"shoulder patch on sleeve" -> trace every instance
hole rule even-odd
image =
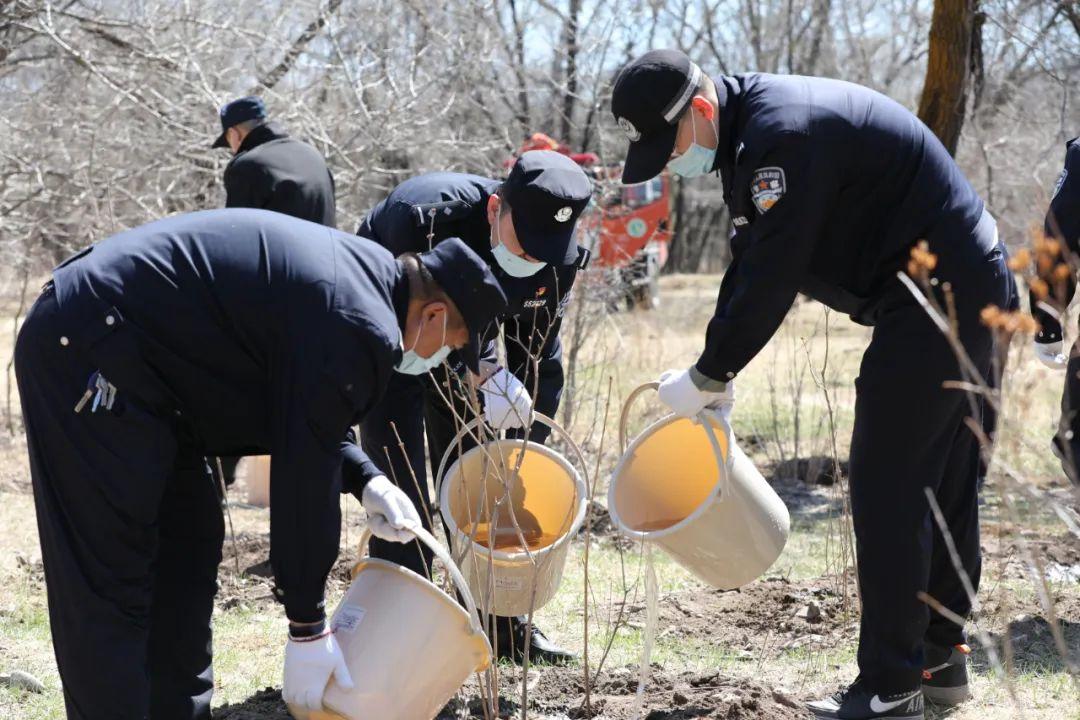
[[[1056,181],[1051,198],[1056,198],[1061,191],[1066,181],[1068,174],[1068,169],[1064,168],[1061,172]]]
[[[786,191],[786,183],[785,174],[782,168],[773,166],[760,168],[753,172],[750,190],[752,200],[759,213],[764,214],[781,199]]]

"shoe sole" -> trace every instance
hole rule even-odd
[[[899,715],[877,716],[873,720],[925,720],[925,716],[922,712],[916,715]],[[818,714],[813,709],[809,709],[812,715],[819,720],[835,720],[836,716],[835,714]]]
[[[923,685],[923,695],[926,700],[935,704],[950,706],[958,705],[971,698],[972,696],[969,686],[965,685],[954,687],[942,687]]]

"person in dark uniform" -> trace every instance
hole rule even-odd
[[[504,181],[471,175],[444,172],[421,175],[403,182],[365,216],[357,232],[396,253],[428,249],[451,237],[460,237],[487,263],[507,294],[509,306],[503,321],[506,367],[488,366],[486,382],[480,387],[486,416],[492,427],[508,429],[508,435],[520,437],[532,410],[553,417],[558,407],[564,380],[561,356],[560,326],[577,274],[588,263],[589,253],[574,242],[575,223],[590,200],[592,185],[580,167],[566,156],[552,151],[532,151],[521,154]],[[471,411],[458,384],[460,365],[453,357],[447,365],[422,378],[393,377],[383,401],[368,415],[362,428],[362,443],[369,454],[389,463],[400,486],[420,508],[430,508],[424,450],[425,429],[433,476],[462,420],[472,420]],[[372,542],[372,555],[393,561],[425,576],[429,575],[431,557],[414,543],[406,546]],[[523,660],[527,625],[524,618],[498,618],[496,654],[519,661]],[[534,662],[563,663],[574,658],[533,627],[529,655]],[[550,430],[538,422],[528,427],[529,440],[544,443]],[[487,347],[487,359],[494,361],[494,345]],[[426,524],[432,513],[421,512]],[[398,435],[406,451],[399,450]]]
[[[337,556],[340,531],[339,494],[347,490],[361,497],[374,533],[385,540],[407,542],[419,519],[414,505],[346,433],[372,409],[394,374],[423,372],[455,349],[476,369],[478,332],[506,308],[505,295],[485,263],[460,240],[449,239],[428,253],[395,257],[375,243],[302,220],[263,210],[223,209],[176,216],[109,237],[61,264],[26,318],[15,345],[15,366],[25,422],[54,645],[69,719],[211,718],[211,616],[224,531],[219,497],[204,459],[206,455],[272,453],[271,560],[276,584],[274,592],[289,619],[283,694],[286,701],[317,709],[330,674],[347,686],[351,681],[339,648],[325,623],[324,582]]]
[[[682,53],[662,50],[648,53],[621,69],[615,82],[611,111],[630,141],[622,182],[642,182],[667,169],[686,178],[718,173],[733,222],[732,262],[725,274],[701,355],[692,367],[663,374],[659,396],[676,413],[690,417],[709,405],[729,410],[734,401],[734,378],[771,338],[800,292],[875,328],[859,372],[850,463],[850,486],[863,610],[858,657],[860,678],[833,697],[809,704],[817,716],[832,718],[923,718],[923,697],[954,704],[968,696],[963,629],[930,610],[916,595],[924,590],[962,618],[971,608],[933,519],[923,489],[930,486],[941,506],[970,580],[977,587],[980,569],[977,496],[981,457],[975,437],[963,424],[971,411],[966,394],[942,390],[942,382],[961,377],[952,349],[897,277],[915,243],[924,238],[938,258],[936,279],[953,283],[961,340],[981,373],[989,377],[994,340],[978,316],[987,305],[1016,308],[1016,292],[995,225],[977,194],[934,134],[901,105],[867,88],[835,80],[754,73],[710,78]]]
[[[311,145],[290,136],[279,123],[268,120],[264,103],[259,97],[249,96],[232,101],[220,109],[222,132],[212,147],[229,147],[234,156],[225,169],[224,180],[227,194],[226,207],[245,207],[271,210],[335,228],[335,187],[333,178],[322,155]]]
[[[323,157],[314,147],[290,136],[279,123],[269,121],[263,100],[255,95],[231,101],[220,109],[221,132],[212,147],[229,147],[234,156],[225,169],[226,207],[258,208],[275,211],[335,228],[335,187],[332,175]],[[239,457],[220,457],[222,481],[228,486],[234,482]]]
[[[1080,458],[1080,350],[1075,343],[1067,357],[1063,351],[1063,331],[1058,315],[1047,310],[1042,304],[1049,299],[1061,312],[1069,305],[1075,292],[1075,278],[1071,272],[1061,287],[1060,297],[1040,299],[1035,293],[1031,293],[1030,302],[1032,314],[1040,325],[1040,330],[1034,339],[1035,356],[1046,366],[1056,370],[1066,370],[1065,386],[1062,398],[1062,414],[1058,432],[1054,437],[1052,447],[1062,462],[1063,470],[1073,483],[1080,484],[1077,462]],[[1065,166],[1058,177],[1044,223],[1045,236],[1059,241],[1070,255],[1080,255],[1080,138],[1075,138],[1066,144]]]

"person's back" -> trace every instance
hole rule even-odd
[[[336,226],[334,190],[333,179],[321,154],[312,146],[288,135],[278,123],[269,123],[253,130],[245,139],[240,151],[226,169],[227,207],[255,207],[271,210],[332,227]]]
[[[333,178],[322,155],[311,145],[290,136],[279,123],[268,121],[265,105],[259,96],[248,96],[231,102],[220,109],[222,131],[212,147],[229,147],[235,156],[225,169],[226,207],[244,207],[270,210],[331,227],[336,226],[335,189]]]
[[[786,137],[824,160],[815,167],[827,166],[825,172],[808,180],[825,185],[817,194],[827,203],[818,237],[805,239],[814,244],[804,292],[842,311],[855,314],[861,304],[877,295],[903,265],[914,240],[933,236],[948,244],[950,232],[962,243],[980,219],[984,204],[935,135],[909,111],[894,100],[868,88],[835,79],[753,74],[715,79],[726,86],[738,104],[736,135],[743,147],[736,158],[733,182],[725,177],[725,195],[733,187],[732,217],[746,217],[751,225],[756,214],[750,184],[740,171],[755,171],[768,161],[768,152]],[[949,251],[935,242],[938,252]]]
[[[276,400],[268,389],[289,381],[280,365],[288,350],[308,344],[312,363],[322,361],[318,349],[336,341],[346,355],[349,335],[377,337],[386,348],[385,357],[373,358],[380,378],[390,377],[393,350],[401,340],[389,295],[399,271],[392,255],[373,242],[295,218],[259,210],[233,209],[198,212],[165,219],[110,237],[59,267],[53,275],[59,304],[79,308],[86,321],[73,328],[71,340],[91,347],[104,375],[120,386],[130,383],[149,396],[145,401],[183,412],[199,432],[208,452],[225,453],[269,450],[269,404]],[[139,355],[113,351],[135,347]]]

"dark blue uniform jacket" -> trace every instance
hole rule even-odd
[[[1053,197],[1044,221],[1044,232],[1047,236],[1061,240],[1072,254],[1080,254],[1080,138],[1075,138],[1067,143],[1065,165],[1055,184]],[[1037,340],[1046,343],[1062,340],[1062,329],[1058,319],[1038,307],[1038,300],[1033,296],[1031,306],[1033,315],[1039,322],[1041,327]],[[1072,299],[1075,288],[1075,281],[1071,277],[1065,287],[1066,297],[1062,299],[1066,306]]]
[[[559,333],[562,319],[578,270],[588,264],[589,252],[580,248],[577,264],[561,267],[548,266],[535,275],[527,278],[515,278],[505,273],[493,258],[490,245],[491,229],[487,217],[487,201],[499,189],[500,181],[467,174],[437,172],[416,176],[400,184],[365,216],[357,232],[361,236],[373,239],[396,255],[406,252],[422,252],[444,239],[454,236],[462,239],[488,263],[508,297],[509,309],[503,320],[507,366],[522,381],[533,396],[535,410],[552,417],[558,409],[564,381]],[[536,422],[531,431],[531,439],[543,442],[549,432],[546,426]]]
[[[906,261],[912,243],[925,237],[935,252],[969,252],[972,232],[984,211],[981,200],[934,134],[908,110],[880,93],[847,82],[809,77],[748,74],[715,79],[720,104],[717,164],[734,227],[733,261],[723,279],[715,314],[707,329],[706,348],[695,366],[702,374],[722,382],[734,377],[767,343],[800,292],[867,324],[873,324],[875,303]]]
[[[356,444],[346,442],[346,433],[377,400],[401,356],[399,318],[408,305],[408,281],[402,267],[386,250],[369,241],[313,223],[263,210],[225,209],[175,216],[113,236],[78,254],[53,272],[56,294],[63,315],[71,320],[70,345],[85,352],[120,394],[137,399],[190,434],[206,455],[272,454],[271,509],[271,557],[280,597],[293,620],[319,616],[325,579],[337,555],[339,536],[339,494],[343,488],[358,492],[369,478],[381,473]]]

